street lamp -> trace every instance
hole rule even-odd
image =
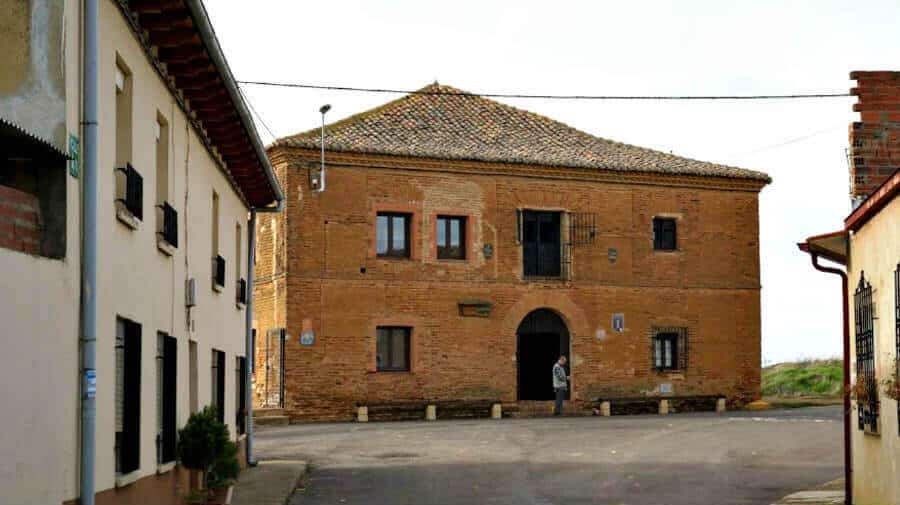
[[[326,187],[325,180],[325,114],[330,110],[331,106],[330,104],[322,105],[319,110],[322,118],[321,123],[321,147],[320,178],[320,186],[317,192],[324,192]]]

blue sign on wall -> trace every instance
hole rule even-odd
[[[623,313],[617,313],[612,315],[612,327],[615,332],[620,333],[624,332],[624,322],[625,318]]]
[[[300,341],[301,345],[310,346],[314,344],[315,337],[313,332],[305,332],[301,334]]]

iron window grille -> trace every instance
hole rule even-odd
[[[225,276],[226,266],[225,259],[221,255],[217,255],[213,260],[213,278],[215,285],[220,287],[224,287],[225,283]]]
[[[237,303],[245,305],[247,301],[247,281],[242,278],[237,281],[236,292],[236,299]]]
[[[688,329],[683,327],[652,327],[651,332],[650,348],[652,368],[658,372],[671,371],[686,371],[688,364]]]
[[[654,250],[671,251],[677,250],[677,222],[675,218],[665,218],[657,217],[653,219],[654,246]]]
[[[410,342],[411,328],[407,327],[378,327],[376,339],[376,371],[410,371]]]
[[[118,317],[115,345],[116,357],[116,410],[115,457],[115,469],[118,474],[127,474],[138,469],[140,465],[141,350],[141,324]]]
[[[858,430],[878,432],[879,404],[875,372],[874,327],[874,309],[871,284],[865,279],[864,275],[861,271],[860,280],[854,294],[855,333],[856,355],[856,379],[858,383],[864,381],[868,384],[874,385],[868,393],[868,401],[857,403]]]
[[[218,421],[224,424],[225,420],[224,404],[225,406],[225,352],[214,349],[212,351],[211,382],[212,389],[211,397]]]
[[[125,193],[124,198],[116,199],[122,203],[132,216],[139,220],[143,220],[143,178],[129,162],[125,167],[116,168],[125,175]]]
[[[597,234],[596,218],[596,214],[584,212],[567,213],[569,225],[569,243],[573,246],[580,246],[592,244]]]
[[[410,258],[410,233],[411,215],[407,213],[391,213],[387,212],[383,213],[379,212],[376,217],[376,256],[383,257]]]
[[[458,216],[438,216],[436,224],[436,237],[437,259],[466,259],[466,226],[467,222],[466,217]]]
[[[158,416],[157,451],[157,463],[162,464],[175,460],[177,423],[176,414],[176,399],[177,389],[176,385],[177,373],[177,340],[173,337],[160,332],[157,337],[157,407]]]
[[[176,210],[167,202],[164,202],[157,206],[161,211],[162,215],[162,225],[161,229],[158,233],[164,241],[173,247],[178,247],[178,215]]]

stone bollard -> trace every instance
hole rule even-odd
[[[357,417],[357,422],[364,423],[368,422],[368,408],[365,406],[360,406],[359,408],[358,406]]]
[[[667,399],[663,399],[659,401],[659,414],[662,415],[667,415],[669,412],[669,403]]]
[[[428,405],[427,404],[425,417],[427,421],[435,421],[436,419],[436,405]]]
[[[719,398],[717,399],[716,408],[716,412],[721,413],[726,411],[726,399],[724,398]]]
[[[501,419],[502,417],[502,408],[501,404],[497,403],[496,403],[492,405],[491,410],[491,418],[494,419]]]
[[[603,401],[600,405],[600,416],[607,417],[611,416],[611,409],[610,402],[608,401]]]

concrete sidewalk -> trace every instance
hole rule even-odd
[[[815,490],[793,493],[783,498],[774,505],[844,505],[845,501],[844,490],[844,479],[837,479],[821,486]]]
[[[306,462],[297,460],[269,460],[259,462],[256,467],[248,468],[242,471],[238,481],[234,486],[231,505],[284,505],[297,487],[307,468]]]

